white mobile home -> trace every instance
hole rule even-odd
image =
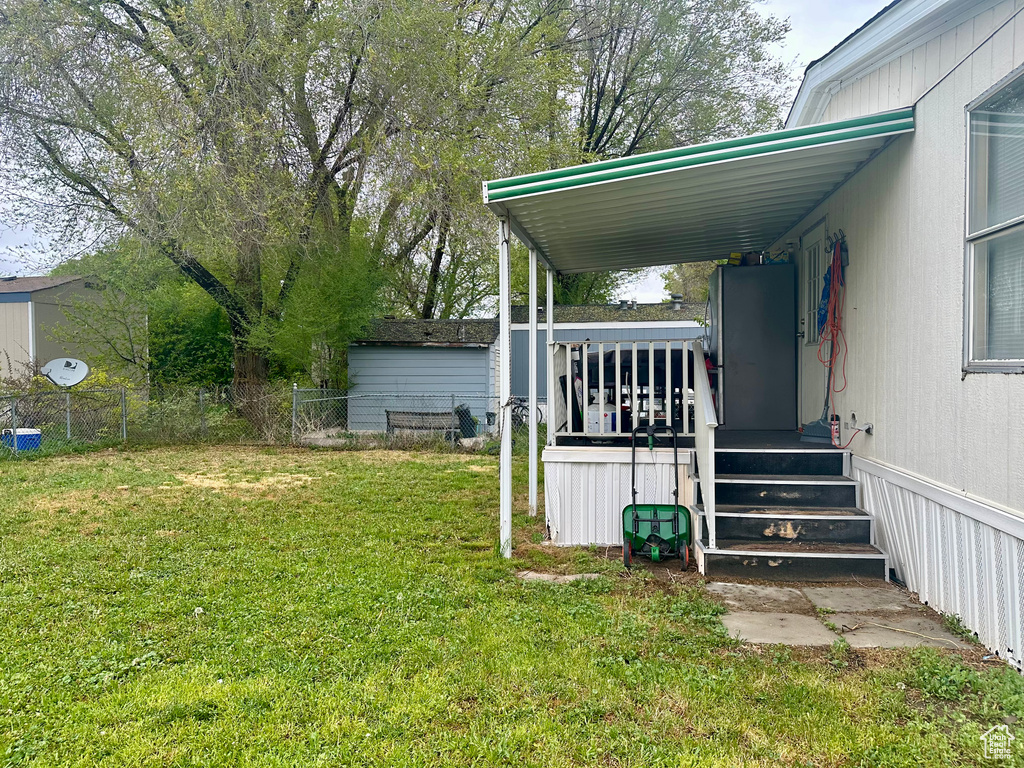
[[[583,272],[723,258],[736,251],[761,253],[760,265],[720,269],[717,322],[703,343],[650,345],[646,362],[587,344],[548,344],[548,363],[589,394],[598,377],[598,396],[628,403],[637,423],[676,423],[688,452],[693,482],[686,491],[697,534],[693,553],[702,572],[780,578],[887,576],[892,573],[939,611],[959,615],[984,643],[1019,667],[1024,659],[1024,199],[1024,3],[1011,0],[904,0],[892,4],[808,69],[784,131],[489,182],[484,199],[500,219],[502,278],[508,270],[507,240],[517,236],[551,272]],[[615,434],[574,427],[551,437],[544,452],[547,518],[555,543],[621,543],[620,509],[627,502],[617,444],[627,423],[621,418]],[[764,389],[778,395],[792,381],[780,422],[765,429],[758,420],[775,407],[758,398]],[[511,477],[506,465],[502,482],[503,541],[507,551]],[[657,451],[650,453],[649,497],[664,493]],[[568,411],[587,406],[547,379]],[[565,536],[567,504],[585,519]],[[506,283],[502,333],[508,334]]]

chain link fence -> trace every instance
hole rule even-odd
[[[449,450],[495,450],[499,435],[498,398],[484,393],[357,393],[327,389],[306,389],[284,385],[238,389],[231,387],[63,390],[0,395],[0,459],[70,452],[109,445],[165,445],[194,443],[296,445],[343,448],[399,448],[428,446]],[[514,434],[526,433],[530,416],[524,399],[513,399],[512,414]],[[539,423],[543,417],[543,404],[533,416]]]
[[[71,451],[96,444],[115,444],[125,441],[126,417],[125,391],[119,389],[94,389],[73,391],[41,391],[0,398],[0,456],[35,455],[42,451],[50,453]]]
[[[128,394],[126,439],[129,444],[173,444],[195,442],[223,444],[289,444],[292,432],[290,403],[292,388],[286,385],[249,386],[243,390],[229,386],[193,388],[155,387],[144,393]]]
[[[306,445],[337,447],[402,447],[425,443],[443,443],[453,446],[469,448],[481,448],[498,437],[498,399],[482,394],[350,393],[336,391],[295,389],[293,395],[293,442]]]

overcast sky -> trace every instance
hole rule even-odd
[[[821,56],[871,17],[887,4],[887,0],[767,0],[762,7],[764,12],[791,19],[792,30],[785,43],[776,51],[786,62],[793,61],[795,77],[800,74],[809,62]],[[25,273],[30,271],[30,266],[20,261],[13,249],[20,245],[35,243],[32,233],[11,228],[8,222],[0,221],[0,273]],[[629,297],[641,301],[658,301],[664,298],[660,276],[654,274],[631,290]]]
[[[784,44],[777,48],[776,52],[785,62],[793,62],[794,76],[797,85],[807,64],[825,54],[889,3],[889,0],[766,0],[761,7],[764,12],[791,20],[791,30]],[[658,271],[653,271],[649,276],[629,291],[631,298],[643,302],[657,302],[666,298],[662,280]]]

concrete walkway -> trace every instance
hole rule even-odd
[[[866,587],[787,587],[719,582],[706,585],[708,590],[729,608],[722,620],[732,636],[743,641],[758,644],[783,644],[797,646],[827,646],[842,637],[854,648],[885,648],[925,646],[953,649],[970,648],[969,644],[947,632],[938,613],[915,602],[909,594],[890,584]]]

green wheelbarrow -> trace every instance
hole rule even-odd
[[[674,427],[667,425],[649,425],[636,427],[632,432],[631,469],[632,503],[623,509],[623,561],[626,568],[631,568],[634,554],[648,555],[654,563],[677,557],[681,560],[683,570],[687,569],[689,564],[690,526],[689,510],[679,504],[679,471],[677,433]],[[675,483],[673,492],[674,504],[638,504],[636,482],[636,438],[641,432],[647,435],[649,450],[653,451],[656,433],[661,432],[669,434],[672,439]]]

